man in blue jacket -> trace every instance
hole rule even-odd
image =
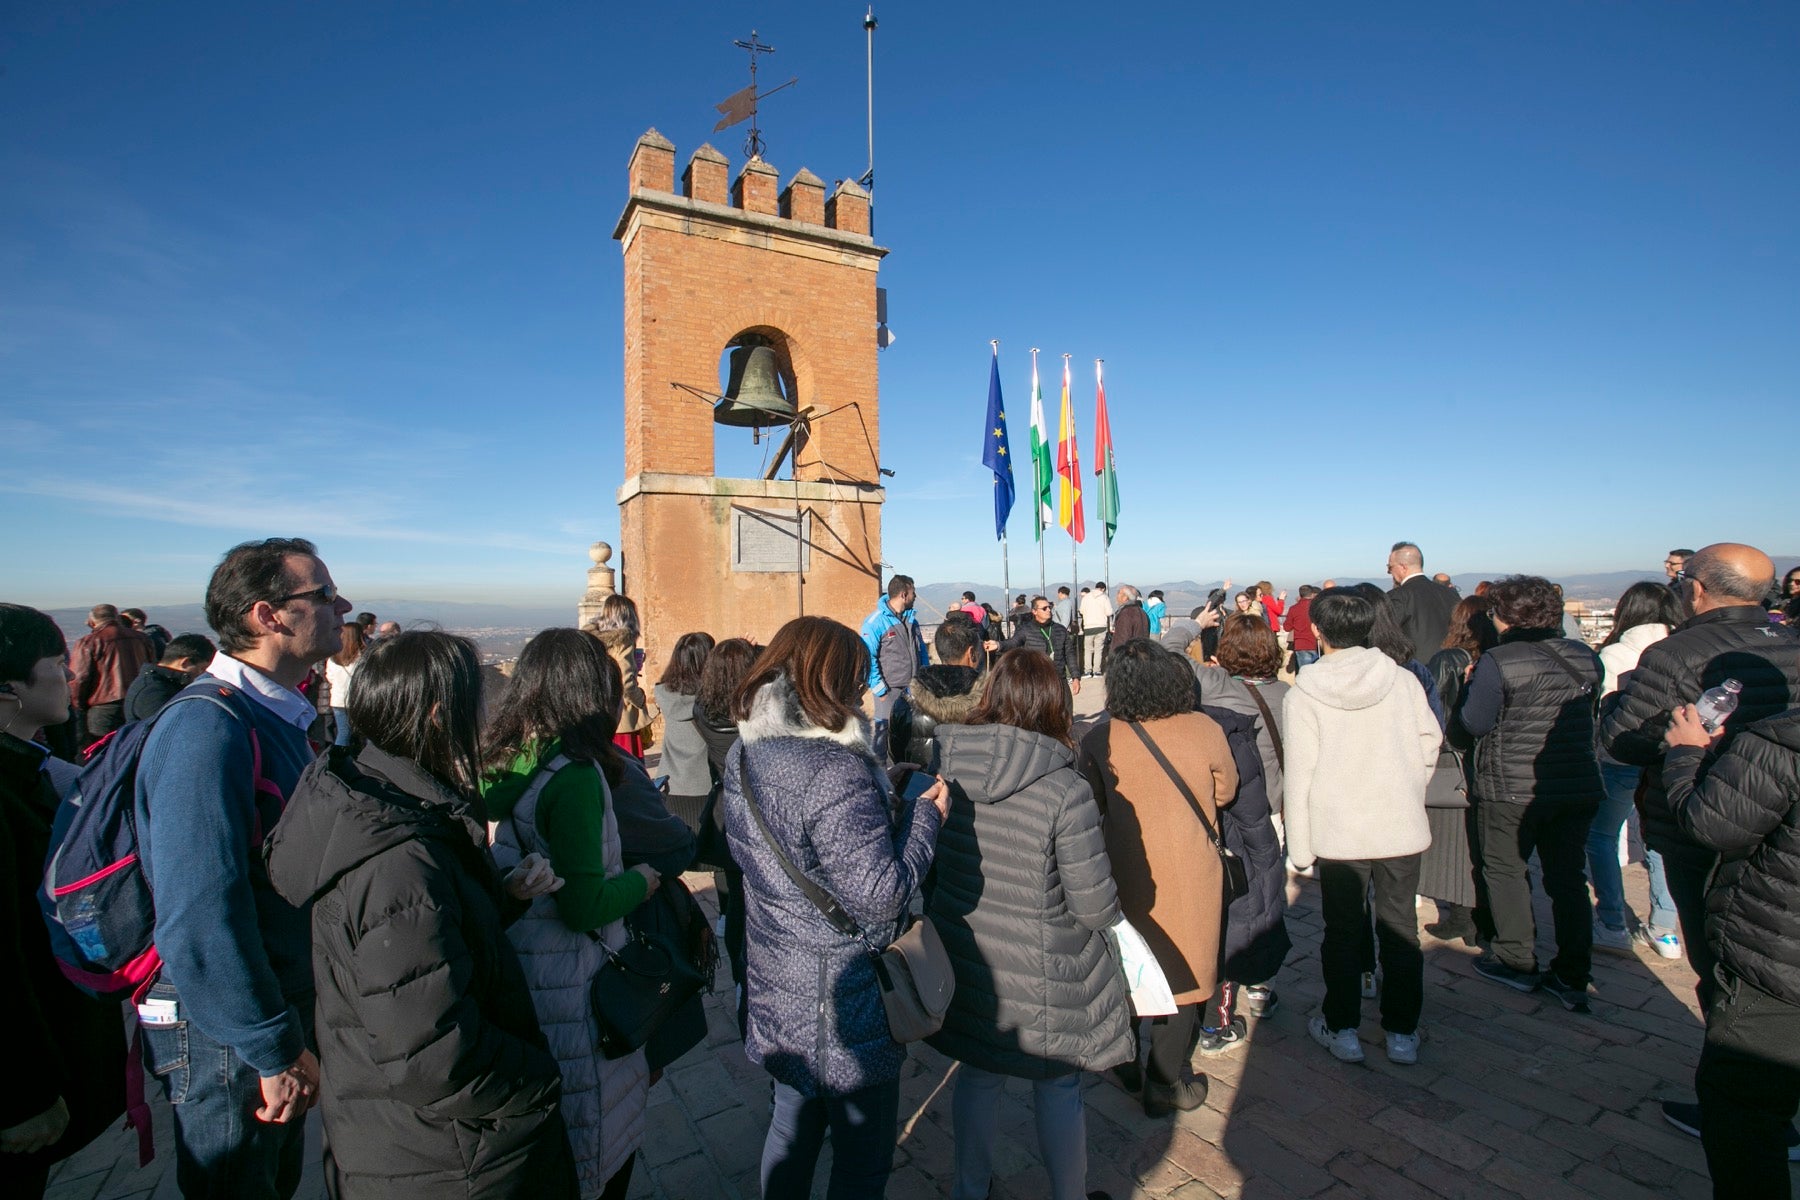
[[[886,729],[895,704],[911,682],[917,671],[930,664],[915,615],[916,591],[913,578],[897,573],[890,579],[885,598],[862,624],[861,637],[870,655],[868,686],[873,695],[876,748],[878,754],[885,752]]]
[[[233,547],[215,569],[205,597],[206,620],[219,635],[220,651],[206,672],[161,712],[139,763],[136,800],[140,850],[156,902],[155,942],[164,967],[140,1008],[146,1069],[164,1083],[175,1121],[178,1181],[183,1195],[288,1200],[300,1183],[304,1115],[317,1096],[319,1066],[310,1045],[313,1006],[309,913],[286,903],[270,887],[260,845],[315,752],[305,733],[317,712],[297,689],[312,664],[341,648],[341,625],[351,606],[339,593],[310,541],[272,538]]]

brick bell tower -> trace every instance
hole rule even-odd
[[[695,630],[765,641],[799,613],[830,616],[854,628],[874,605],[881,581],[876,279],[884,250],[870,236],[869,195],[854,182],[839,182],[828,199],[823,181],[803,168],[781,189],[776,168],[752,157],[731,181],[728,160],[707,144],[692,153],[676,190],[674,145],[653,129],[639,139],[629,165],[629,198],[614,232],[624,259],[624,482],[618,492],[625,591],[640,604],[649,680],[657,678],[676,638]],[[752,343],[772,347],[782,386],[802,416],[794,440],[792,478],[721,478],[714,474],[714,414],[696,389],[714,393],[727,350]],[[779,444],[791,430],[783,426],[764,432]]]

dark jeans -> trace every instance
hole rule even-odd
[[[1668,890],[1677,910],[1683,949],[1690,965],[1698,977],[1696,989],[1702,1013],[1709,1013],[1718,988],[1715,979],[1717,960],[1705,934],[1705,898],[1708,881],[1718,860],[1717,854],[1700,846],[1683,842],[1666,842],[1660,840],[1654,848],[1661,852]]]
[[[1551,900],[1557,953],[1549,967],[1564,983],[1581,988],[1591,980],[1593,911],[1588,890],[1585,850],[1588,830],[1598,809],[1598,801],[1518,804],[1477,799],[1481,872],[1495,932],[1492,941],[1494,955],[1517,971],[1536,972],[1536,929],[1526,864],[1534,851],[1540,860],[1545,890]]]
[[[166,1027],[143,1027],[143,1048],[146,1070],[160,1080],[173,1111],[178,1186],[185,1200],[291,1200],[301,1180],[304,1139],[304,1118],[284,1125],[261,1122],[252,1114],[262,1103],[258,1073],[234,1053],[185,1020]],[[160,983],[149,993],[153,998],[175,997],[174,989]]]
[[[1399,858],[1357,861],[1321,860],[1317,863],[1325,927],[1321,955],[1326,990],[1322,1013],[1330,1030],[1359,1027],[1361,1014],[1360,976],[1363,970],[1361,944],[1371,918],[1368,892],[1373,885],[1373,910],[1380,963],[1384,978],[1380,1000],[1382,1028],[1386,1031],[1411,1034],[1417,1027],[1423,999],[1423,956],[1419,946],[1414,898],[1419,877],[1421,856],[1416,854]]]
[[[1180,1005],[1175,1014],[1152,1018],[1146,1078],[1154,1083],[1173,1084],[1182,1081],[1187,1073],[1185,1069],[1197,1040],[1202,1004]],[[1133,1022],[1134,1034],[1138,1033],[1138,1022]]]
[[[898,1121],[899,1089],[898,1080],[842,1095],[807,1098],[788,1085],[774,1082],[773,1112],[763,1151],[760,1175],[764,1200],[804,1200],[811,1195],[814,1173],[826,1130],[830,1131],[834,1154],[826,1200],[863,1200],[883,1196],[892,1169]]]
[[[1728,973],[1720,982],[1707,1021],[1705,1041],[1696,1078],[1702,1117],[1702,1142],[1718,1200],[1784,1200],[1791,1195],[1786,1136],[1800,1102],[1800,1007],[1761,991]]]

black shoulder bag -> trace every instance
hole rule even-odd
[[[1192,807],[1220,859],[1227,904],[1248,893],[1249,888],[1246,865],[1243,860],[1223,844],[1195,794],[1144,729],[1136,722],[1125,722],[1127,726],[1135,733]]]
[[[955,980],[950,960],[932,921],[927,917],[915,921],[886,949],[878,949],[837,900],[798,870],[776,841],[765,822],[740,751],[739,777],[746,804],[759,832],[789,878],[838,932],[863,942],[876,975],[891,1037],[900,1044],[921,1040],[940,1030],[953,993]]]

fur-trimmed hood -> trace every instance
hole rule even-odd
[[[796,690],[785,672],[759,689],[751,703],[749,713],[737,728],[741,739],[746,744],[778,738],[814,738],[834,742],[872,757],[872,732],[870,720],[861,713],[854,714],[841,730],[834,731],[815,725],[802,707]]]
[[[934,665],[920,671],[910,685],[909,699],[914,708],[921,714],[940,724],[965,723],[984,693],[985,679],[972,667]]]

